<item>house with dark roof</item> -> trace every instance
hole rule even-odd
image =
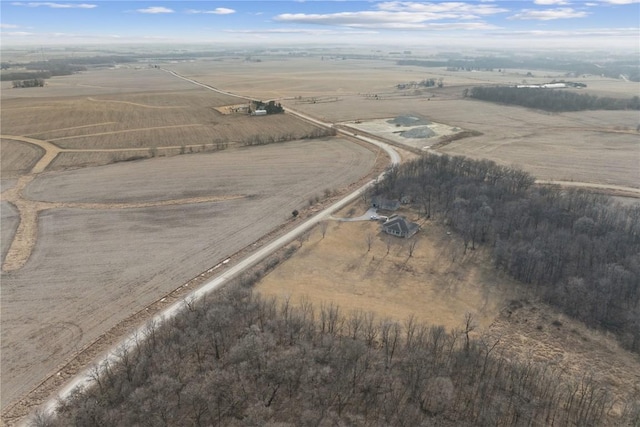
[[[392,211],[397,210],[400,206],[400,200],[392,200],[386,199],[380,196],[374,196],[371,201],[371,206],[374,208]]]
[[[382,225],[384,232],[388,234],[400,237],[408,238],[414,235],[419,229],[419,224],[408,221],[404,216],[394,215],[387,219]]]

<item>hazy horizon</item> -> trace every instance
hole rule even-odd
[[[154,44],[177,45],[209,44],[246,46],[255,45],[284,46],[312,45],[413,46],[425,49],[467,48],[538,49],[544,50],[571,49],[605,50],[609,52],[638,51],[640,46],[640,0],[604,0],[590,1],[548,0],[498,1],[487,0],[460,2],[443,1],[423,2],[380,1],[134,1],[72,1],[58,2],[1,2],[2,20],[0,25],[3,48],[48,45],[147,45]]]

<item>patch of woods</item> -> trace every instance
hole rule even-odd
[[[463,96],[496,103],[516,105],[553,112],[595,110],[640,110],[640,97],[636,96],[629,99],[602,97],[586,94],[580,94],[570,91],[539,88],[519,88],[511,86],[488,86],[484,87],[474,87],[470,90],[463,91]]]
[[[43,87],[45,84],[44,79],[38,78],[33,78],[35,79],[21,80],[16,80],[12,82],[13,84],[13,88],[22,88],[39,87]]]
[[[202,426],[247,426],[280,425],[284,426],[375,425],[413,426],[422,425],[460,426],[477,425],[603,425],[611,422],[609,413],[615,402],[606,389],[587,375],[576,380],[553,366],[536,364],[530,360],[510,361],[493,355],[498,339],[469,337],[473,320],[469,317],[465,328],[447,333],[442,327],[419,324],[410,319],[401,324],[356,311],[345,317],[336,305],[322,305],[318,308],[304,302],[298,306],[255,296],[247,286],[235,285],[206,300],[185,303],[184,311],[159,325],[150,324],[131,348],[120,348],[118,359],[94,368],[91,374],[92,386],[76,392],[66,401],[60,402],[55,417],[38,414],[30,421],[34,426],[105,426],[126,425],[149,426],[189,425]],[[640,420],[640,407],[636,401],[625,404],[615,420],[632,425]]]
[[[262,110],[266,111],[266,114],[275,114],[284,113],[284,109],[280,103],[276,103],[276,102],[272,100],[267,102],[259,101],[253,101],[252,103],[254,107],[253,111]]]
[[[400,83],[396,85],[396,88],[400,90],[409,89],[414,89],[422,87],[436,87],[440,88],[444,87],[444,79],[441,77],[437,79],[437,80],[433,78],[425,79],[421,81],[417,82],[418,81],[413,81],[406,83]]]
[[[11,81],[41,79],[48,79],[55,76],[64,76],[87,70],[87,66],[98,67],[111,66],[122,63],[127,63],[136,62],[136,59],[129,57],[110,55],[103,56],[82,57],[68,58],[54,58],[47,60],[24,63],[2,62],[0,68],[4,71],[0,75],[0,81]],[[15,71],[10,71],[13,69],[19,69]]]
[[[23,71],[9,72],[0,74],[0,80],[5,81],[27,80],[36,79],[48,79],[55,76],[61,76],[70,75],[80,71],[86,71],[87,68],[83,66],[78,66],[64,65],[62,66],[51,66],[40,69],[35,69],[32,71]]]
[[[613,332],[625,348],[640,353],[640,205],[625,206],[612,202],[610,198],[581,190],[568,190],[553,186],[534,186],[534,178],[523,171],[498,165],[488,160],[474,160],[458,157],[428,155],[389,170],[385,177],[372,188],[372,195],[379,195],[389,199],[408,197],[425,216],[446,223],[462,236],[465,250],[473,250],[479,243],[492,248],[495,268],[502,269],[521,282],[530,286],[541,299],[591,326]]]

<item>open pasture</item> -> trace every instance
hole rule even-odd
[[[48,202],[39,215],[37,243],[29,260],[21,269],[2,273],[2,408],[27,392],[114,325],[276,228],[290,217],[292,210],[304,207],[310,198],[321,195],[325,189],[334,190],[344,187],[366,175],[375,162],[375,154],[359,145],[334,138],[323,140],[308,140],[195,155],[153,159],[61,172],[49,172],[40,175],[26,188],[26,197]],[[17,213],[3,207],[3,238],[10,235]]]
[[[379,318],[389,318],[400,321],[413,317],[418,321],[441,325],[451,329],[461,327],[466,312],[472,312],[482,327],[488,327],[508,300],[517,294],[517,285],[502,276],[497,282],[488,259],[479,251],[463,254],[463,244],[457,237],[446,234],[444,230],[427,222],[413,238],[405,239],[386,235],[377,221],[349,222],[329,221],[325,237],[317,229],[292,257],[260,281],[255,290],[265,295],[288,298],[297,303],[306,298],[318,308],[321,304],[335,303],[346,314],[352,311],[372,312]],[[366,211],[367,206],[355,206],[356,216]],[[415,244],[414,254],[409,258],[409,246]],[[370,251],[367,241],[370,237],[372,242]],[[348,213],[346,209],[335,217]]]
[[[283,301],[288,298],[292,305],[312,304],[319,319],[322,306],[337,305],[341,314],[347,319],[342,326],[346,332],[353,324],[348,319],[360,318],[366,324],[365,315],[371,313],[378,320],[387,318],[407,325],[408,319],[432,325],[442,325],[446,330],[463,335],[466,313],[473,314],[471,335],[492,348],[493,354],[513,361],[534,362],[561,368],[572,381],[581,382],[587,373],[607,385],[612,393],[620,398],[612,412],[615,417],[624,403],[638,397],[640,359],[621,348],[612,336],[594,330],[531,298],[526,286],[514,282],[493,267],[487,252],[482,247],[464,254],[463,243],[459,237],[447,234],[445,227],[426,221],[420,231],[409,240],[383,234],[377,222],[344,222],[330,221],[324,239],[318,228],[292,256],[259,281],[255,288],[259,293]],[[368,207],[356,204],[343,210],[342,216],[353,208],[359,216]],[[413,240],[415,244],[413,255],[409,258],[408,247]],[[369,251],[367,242],[370,235],[373,240]]]

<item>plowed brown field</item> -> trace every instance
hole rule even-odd
[[[309,200],[348,186],[369,174],[377,155],[363,146],[338,138],[296,140],[318,130],[316,126],[286,114],[258,117],[219,114],[214,108],[243,101],[199,88],[159,70],[117,70],[91,72],[48,81],[42,91],[3,90],[2,139],[2,237],[0,246],[2,258],[1,333],[1,404],[5,423],[12,403],[27,393],[115,325],[287,222],[293,210],[305,208]],[[243,148],[242,139],[256,137],[291,141]],[[113,162],[139,157],[148,158],[134,162]]]

